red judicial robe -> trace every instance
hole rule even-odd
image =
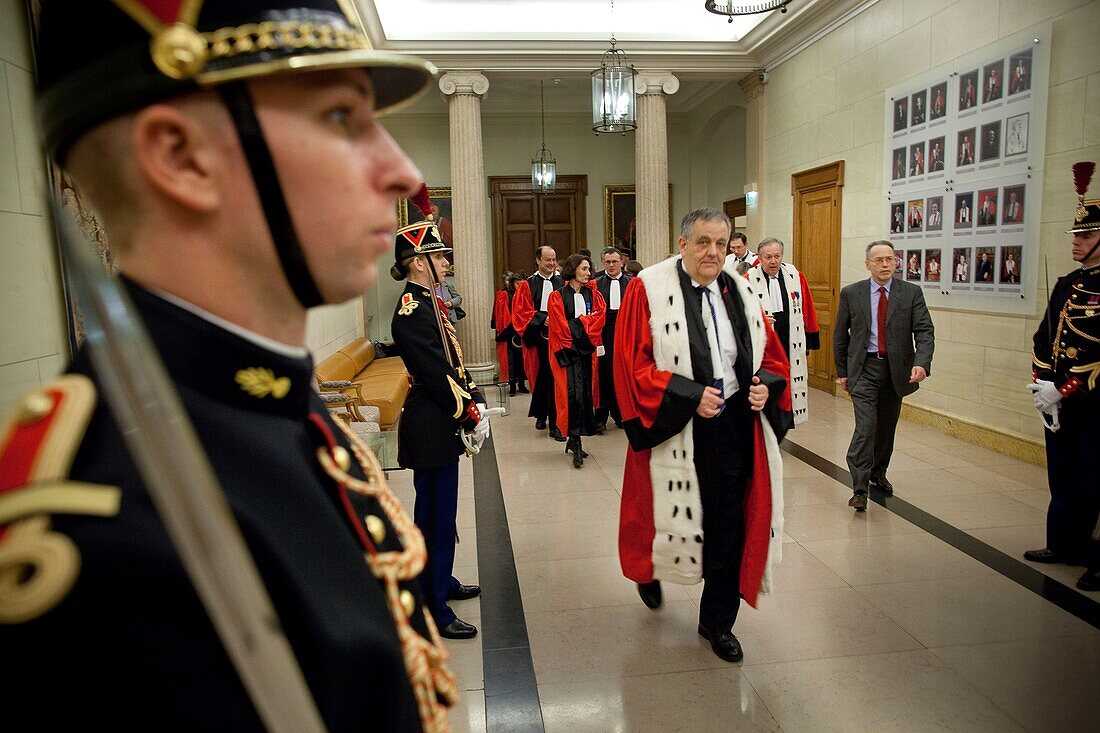
[[[572,300],[572,287],[553,291],[549,297],[548,308],[550,367],[554,377],[554,387],[557,428],[564,435],[570,435],[569,412],[570,401],[568,367],[561,364],[562,359],[580,356],[591,360],[588,385],[591,395],[590,402],[575,394],[572,401],[584,403],[590,408],[599,404],[600,395],[599,390],[597,347],[602,346],[602,334],[606,316],[606,304],[593,279],[582,288],[582,295],[587,288],[591,303],[590,314],[575,314],[572,302],[566,304],[563,294]]]
[[[508,350],[511,337],[515,332],[512,322],[512,317],[507,290],[501,290],[496,293],[492,314],[491,326],[496,333],[496,345],[501,381],[505,382],[509,381],[509,367]]]
[[[537,312],[532,296],[529,282],[525,279],[517,282],[512,307],[512,323],[516,331],[521,337],[525,336],[528,325]],[[539,370],[539,360],[537,351],[534,346],[529,346],[525,339],[522,350],[525,372],[528,383],[532,391],[534,390]]]
[[[624,298],[617,323],[615,374],[617,395],[630,442],[627,455],[621,505],[619,542],[620,560],[624,575],[638,584],[659,579],[688,585],[702,580],[702,512],[700,496],[689,488],[698,485],[693,453],[692,418],[697,401],[692,405],[678,388],[693,379],[685,306],[679,280],[680,258],[676,256],[643,270]],[[723,270],[729,275],[723,295],[740,300],[751,338],[753,374],[780,375],[788,384],[777,397],[773,392],[765,409],[754,421],[753,450],[754,469],[746,487],[745,510],[745,539],[740,578],[742,596],[755,607],[759,593],[770,591],[770,568],[781,559],[783,520],[782,462],[774,423],[782,433],[791,423],[789,367],[782,345],[769,325],[750,284],[730,265]],[[636,449],[636,443],[651,447]],[[738,292],[729,294],[731,284]]]

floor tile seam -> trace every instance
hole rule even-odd
[[[1095,638],[1099,632],[1096,629],[1082,632],[1068,633],[1025,639],[995,640],[963,643],[959,644],[943,644],[926,647],[934,653],[938,650],[965,649],[969,648],[1027,641],[1047,642],[1059,639],[1078,639],[1082,640]]]

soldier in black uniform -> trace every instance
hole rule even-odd
[[[1051,496],[1047,520],[1047,543],[1044,548],[1025,552],[1027,561],[1088,566],[1076,585],[1086,591],[1100,591],[1100,543],[1093,538],[1100,509],[1100,499],[1094,457],[1100,442],[1100,292],[1100,200],[1084,201],[1094,163],[1077,163],[1074,169],[1079,200],[1072,232],[1072,255],[1081,268],[1059,279],[1053,289],[1047,311],[1034,338],[1032,386],[1036,407],[1044,416],[1049,488]]]
[[[392,245],[394,203],[414,190],[421,174],[378,122],[376,113],[415,98],[433,78],[434,67],[410,56],[373,52],[353,10],[338,0],[214,0],[178,3],[43,0],[40,14],[38,110],[46,145],[99,214],[121,267],[125,287],[146,325],[219,480],[327,730],[443,731],[457,691],[431,617],[422,608],[417,578],[425,558],[422,538],[387,488],[383,472],[369,450],[335,423],[312,388],[313,361],[305,345],[307,308],[359,298],[376,280],[376,260]],[[64,730],[104,723],[112,730],[154,729],[260,731],[265,729],[154,507],[109,406],[97,397],[98,373],[82,350],[65,376],[25,399],[0,436],[0,493],[25,500],[0,529],[0,560],[6,585],[0,597],[0,645],[8,673],[4,697],[31,711],[37,730]],[[43,504],[43,488],[62,493]]]
[[[621,416],[617,401],[613,375],[615,327],[618,311],[629,284],[633,276],[623,271],[623,257],[616,247],[606,247],[601,252],[603,271],[595,278],[596,286],[602,295],[607,306],[605,323],[602,336],[604,352],[599,358],[599,391],[601,404],[595,408],[595,429],[597,433],[604,433],[609,415],[614,421],[615,425],[621,427]]]
[[[425,538],[429,562],[420,580],[430,609],[444,638],[467,639],[477,635],[476,627],[459,619],[446,602],[473,598],[481,593],[478,585],[463,585],[453,576],[458,496],[458,461],[466,450],[459,431],[473,432],[475,440],[483,441],[489,430],[488,419],[480,413],[485,401],[463,366],[462,354],[454,329],[434,292],[434,285],[441,280],[451,249],[444,244],[435,223],[428,219],[398,230],[392,275],[396,280],[409,279],[392,319],[391,329],[395,345],[409,372],[412,385],[403,409],[399,427],[398,463],[414,472],[415,499],[414,518]]]

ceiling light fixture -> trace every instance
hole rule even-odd
[[[627,60],[624,52],[616,47],[616,40],[613,32],[610,39],[610,49],[603,54],[600,67],[592,72],[593,130],[597,135],[601,132],[619,132],[624,134],[637,129],[635,95],[635,69]],[[612,22],[614,13],[614,0],[611,0]]]
[[[540,104],[542,123],[542,145],[531,162],[531,175],[532,189],[538,192],[546,193],[555,191],[556,185],[556,160],[545,146],[545,115],[543,83],[540,79]]]
[[[734,17],[763,13],[778,9],[783,13],[787,12],[787,5],[793,0],[762,0],[761,2],[740,4],[729,0],[722,2],[718,0],[705,0],[705,7],[707,11],[715,14],[728,16],[728,22],[733,23]]]

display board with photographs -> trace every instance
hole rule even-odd
[[[922,286],[931,304],[974,310],[1034,313],[1038,271],[1038,241],[1050,48],[1050,23],[999,42],[887,89],[884,154],[886,193],[883,213],[890,239],[895,244],[896,276]]]

